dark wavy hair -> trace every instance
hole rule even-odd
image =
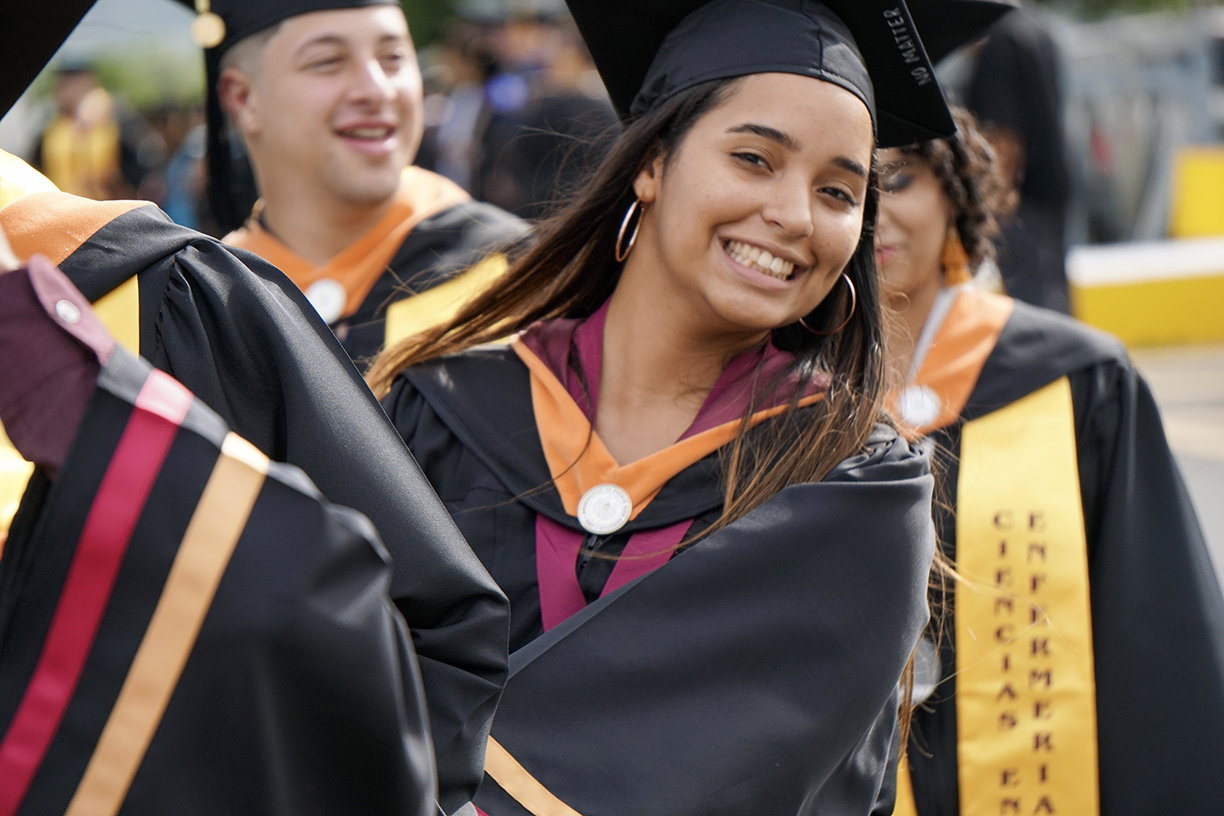
[[[1000,225],[1014,210],[1018,202],[1017,191],[1002,177],[994,150],[986,139],[976,118],[964,108],[951,107],[958,131],[951,137],[921,143],[901,148],[903,154],[920,160],[932,169],[952,207],[955,225],[967,255],[969,268],[974,269],[984,261],[995,258]]]

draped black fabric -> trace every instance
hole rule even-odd
[[[1096,683],[1101,813],[1105,816],[1153,816],[1157,814],[1214,812],[1224,800],[1224,780],[1216,770],[1224,765],[1224,638],[1224,602],[1193,508],[1164,435],[1159,413],[1149,390],[1116,340],[1063,316],[1018,302],[979,378],[961,420],[934,437],[945,450],[943,498],[955,501],[962,423],[997,410],[1064,376],[1069,376],[1073,400],[1078,463],[1088,548]],[[916,714],[910,756],[916,805],[921,816],[958,813],[957,761],[953,625],[950,618],[943,623],[943,682],[928,705]],[[951,557],[956,551],[954,519],[945,513],[939,530]]]
[[[273,459],[301,467],[330,501],[354,508],[371,518],[394,561],[390,593],[410,627],[427,696],[443,803],[450,812],[469,799],[480,778],[485,737],[506,672],[506,600],[471,551],[341,347],[299,290],[280,272],[255,256],[176,225],[152,205],[128,211],[99,229],[59,265],[85,295],[95,301],[134,275],[139,279],[141,354],[178,379],[233,429]]]
[[[422,685],[407,631],[387,592],[391,579],[389,558],[369,520],[350,510],[329,505],[298,468],[272,464],[196,635],[189,627],[173,627],[174,642],[188,645],[190,653],[119,809],[119,814],[376,813],[422,816],[435,813],[436,784]],[[227,429],[222,419],[196,400],[175,435],[139,515],[76,687],[17,813],[27,816],[63,813],[76,792],[155,613],[194,512],[218,460]],[[105,368],[66,463],[51,484],[40,473],[26,495],[0,562],[0,739],[5,739],[43,650],[87,516],[108,500],[98,490],[115,457],[150,366],[118,349]]]
[[[741,520],[687,547],[663,566],[595,602],[547,633],[542,633],[534,555],[536,513],[575,528],[551,485],[532,412],[527,370],[510,349],[481,349],[421,366],[401,377],[384,403],[465,535],[512,600],[512,670],[492,734],[545,787],[584,816],[604,814],[843,814],[891,811],[897,680],[927,616],[925,593],[933,545],[927,460],[887,428],[876,431],[865,452],[842,463],[823,482],[789,487]],[[651,528],[720,509],[716,453],[682,471],[626,529]],[[528,813],[487,775],[475,801],[490,816]]]

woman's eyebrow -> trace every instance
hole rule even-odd
[[[790,150],[798,149],[798,143],[787,134],[769,126],[751,123],[747,123],[735,127],[729,128],[727,133],[751,133],[770,140]]]
[[[833,164],[859,176],[864,179],[868,179],[868,171],[863,165],[856,161],[845,157],[838,156],[832,159]]]
[[[774,142],[790,150],[797,150],[801,147],[798,142],[784,132],[768,126],[752,123],[746,123],[728,129],[727,133],[751,133]],[[839,157],[832,159],[833,164],[866,179],[868,175],[867,169],[860,163],[846,157]]]

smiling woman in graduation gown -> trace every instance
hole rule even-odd
[[[879,314],[869,245],[871,124],[885,143],[905,143],[950,125],[938,87],[914,67],[926,64],[905,6],[785,2],[654,3],[649,15],[625,3],[573,2],[571,8],[619,109],[633,112],[625,133],[582,196],[548,225],[498,297],[475,302],[456,322],[385,353],[370,372],[376,391],[472,546],[512,600],[511,675],[494,725],[476,805],[487,814],[861,814],[893,806],[889,758],[899,738],[897,683],[927,612],[923,599],[933,549],[926,459],[878,420]],[[625,408],[626,383],[649,367],[664,394],[646,408]],[[690,354],[660,375],[657,361],[680,347]],[[508,347],[479,345],[517,330]],[[903,34],[914,63],[896,49]]]
[[[960,132],[949,140],[881,153],[883,197],[877,235],[885,290],[901,312],[892,352],[906,380],[893,397],[898,416],[937,443],[950,511],[940,515],[941,538],[962,577],[935,600],[941,612],[919,685],[927,698],[916,712],[908,765],[913,789],[904,779],[897,814],[1056,813],[1116,816],[1211,812],[1224,800],[1224,782],[1216,771],[1224,761],[1224,604],[1192,506],[1168,446],[1153,397],[1118,341],[1062,315],[973,288],[965,274],[991,251],[990,239],[1001,201],[991,153],[968,115],[958,113]]]

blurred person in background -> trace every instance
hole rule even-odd
[[[1153,397],[1117,340],[1057,313],[979,290],[970,277],[992,255],[999,222],[1011,209],[1010,177],[967,112],[958,110],[956,136],[879,153],[881,200],[875,245],[885,301],[896,314],[888,338],[895,414],[917,433],[929,435],[942,462],[941,540],[960,577],[933,594],[934,620],[917,653],[913,731],[895,813],[901,816],[1016,813],[1122,816],[1214,812],[1224,797],[1224,604],[1195,513],[1169,449]]]
[[[283,270],[304,292],[356,362],[369,359],[390,340],[418,331],[451,314],[467,295],[490,284],[505,270],[505,258],[496,251],[522,236],[526,227],[515,217],[472,198],[451,180],[412,165],[423,128],[422,81],[404,14],[391,0],[284,0],[258,5],[227,0],[211,6],[225,24],[225,38],[208,50],[210,200],[221,227],[238,227],[223,240],[254,252]],[[261,197],[250,217],[236,209],[230,183],[234,178],[228,121],[248,153]]]
[[[1061,57],[1057,46],[1041,16],[1025,3],[994,25],[979,48],[966,96],[966,105],[978,118],[997,155],[1002,175],[1019,191],[1019,208],[1003,223],[998,265],[1009,295],[1023,302],[1071,314],[1065,267],[1065,223],[1070,192],[1070,178],[1065,155],[1061,86]]]
[[[538,218],[573,191],[599,161],[619,132],[619,122],[591,58],[576,28],[567,16],[548,19],[548,48],[544,51],[545,63],[536,76],[531,99],[521,111],[518,128],[502,145],[487,139],[485,146],[491,166],[484,180],[484,193],[491,201],[525,218]]]
[[[210,234],[215,234],[216,228],[207,204],[206,129],[203,108],[195,107],[190,112],[190,127],[182,137],[166,165],[163,176],[164,192],[160,206],[176,223]]]
[[[493,113],[490,109],[489,83],[502,73],[496,47],[489,27],[456,17],[446,28],[437,51],[436,69],[446,89],[426,97],[425,108],[432,119],[426,126],[421,148],[418,152],[417,164],[445,176],[470,192],[478,162],[481,138]]]
[[[42,133],[36,149],[34,162],[60,190],[97,200],[130,197],[141,180],[133,170],[136,164],[135,150],[124,141],[112,96],[99,85],[92,67],[84,64],[69,63],[58,68],[55,81],[56,116]],[[125,168],[134,177],[125,178]]]

